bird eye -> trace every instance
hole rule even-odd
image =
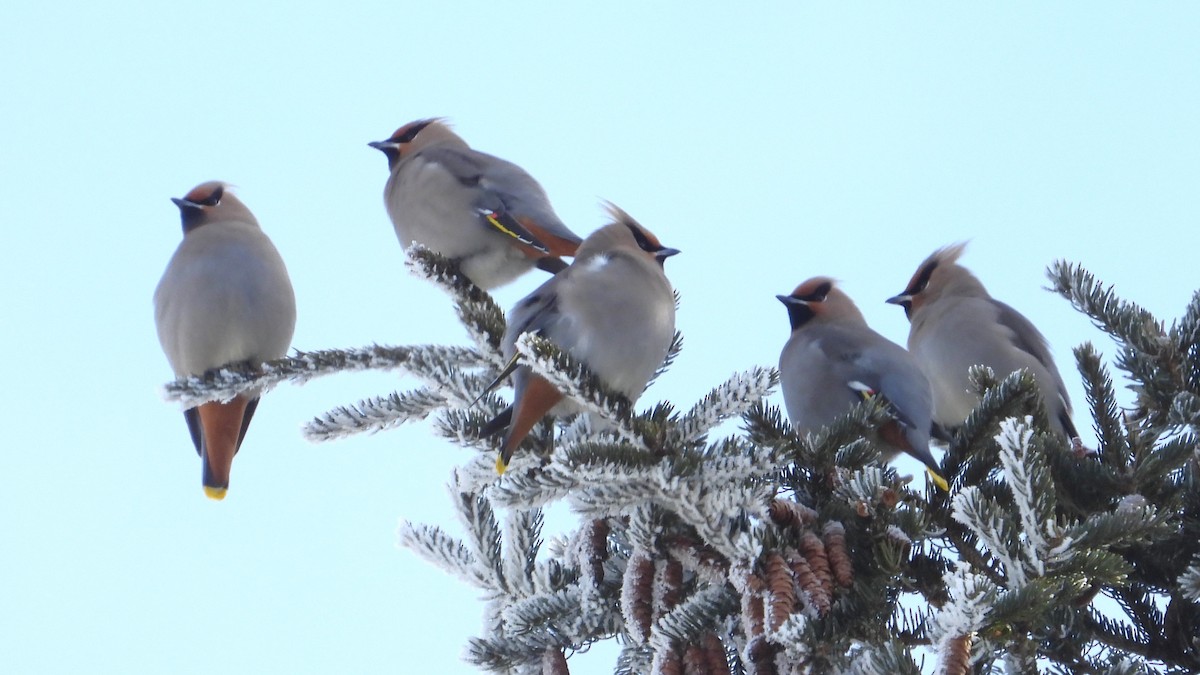
[[[930,282],[931,276],[939,262],[934,261],[922,269],[913,286],[910,293],[914,295],[923,292]]]
[[[800,296],[796,296],[798,300],[801,300],[807,302],[823,302],[832,289],[832,282],[827,281],[819,285],[810,293]]]
[[[661,245],[651,242],[644,232],[631,224],[627,224],[635,239],[638,245],[642,250],[653,253],[663,249]]]
[[[422,120],[411,124],[398,130],[390,140],[396,143],[407,143],[413,141],[416,135],[434,120]]]
[[[223,186],[217,186],[207,198],[195,201],[196,204],[207,206],[216,206],[221,200],[223,196],[224,188]]]

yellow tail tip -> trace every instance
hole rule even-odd
[[[932,470],[927,468],[927,472],[936,486],[944,492],[949,492],[949,486],[947,481],[940,475]]]
[[[507,463],[502,455],[497,457],[495,466],[498,474],[502,475],[506,472],[507,468]]]
[[[210,486],[203,486],[204,493],[209,498],[213,500],[219,501],[224,499],[227,492],[227,488],[214,487]]]

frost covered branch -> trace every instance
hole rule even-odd
[[[284,382],[301,385],[320,377],[342,372],[405,369],[414,355],[421,355],[427,350],[437,350],[440,358],[453,367],[478,367],[485,363],[476,351],[454,347],[393,347],[374,345],[365,348],[337,349],[308,352],[296,351],[294,355],[266,362],[257,367],[245,363],[228,365],[206,371],[203,375],[186,377],[164,385],[163,396],[168,402],[176,402],[186,409],[211,401],[228,401],[240,394],[254,390],[265,392]]]

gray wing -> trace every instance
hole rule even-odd
[[[1069,407],[1070,403],[1065,385],[1055,365],[1046,339],[1026,317],[1005,303],[989,298],[990,302],[994,305],[998,313],[997,321],[1012,332],[1014,346],[1034,357],[1054,379],[1056,390]]]
[[[543,283],[538,289],[518,302],[509,313],[507,328],[502,342],[505,358],[511,358],[515,352],[514,343],[520,335],[527,332],[549,337],[553,339],[562,346],[568,346],[559,341],[564,327],[570,321],[560,312],[558,290],[561,284],[570,274],[570,268]]]
[[[924,447],[928,445],[928,438],[932,423],[932,391],[927,379],[913,360],[898,347],[879,374],[879,392],[888,400],[897,419],[910,430],[909,437],[915,447]]]
[[[847,361],[846,376],[847,382],[858,381],[884,397],[890,404],[896,418],[907,427],[929,431],[932,405],[932,394],[928,381],[911,357],[900,347],[871,331],[870,338],[855,342],[853,351],[847,351]]]
[[[861,336],[851,370],[853,380],[869,386],[888,403],[889,410],[897,424],[890,429],[885,425],[879,429],[884,441],[916,458],[932,470],[944,486],[938,463],[929,451],[929,439],[932,426],[932,388],[913,357],[907,351],[868,328],[866,333]]]
[[[418,155],[422,160],[438,164],[457,179],[461,184],[467,187],[477,187],[482,179],[484,167],[478,153],[466,152],[457,149],[435,146],[420,151]]]
[[[533,240],[543,248],[555,248],[555,242],[544,240],[555,237],[577,247],[582,239],[566,227],[553,210],[543,189],[537,181],[519,166],[497,157],[476,151],[434,146],[420,152],[422,159],[442,166],[464,186],[475,190],[474,207],[478,209],[493,212],[507,228]]]

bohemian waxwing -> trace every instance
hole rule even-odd
[[[878,395],[886,401],[894,419],[880,428],[878,437],[893,451],[903,451],[925,464],[937,485],[945,490],[947,485],[929,448],[932,402],[929,382],[909,353],[870,328],[854,302],[827,277],[815,277],[804,282],[790,294],[776,296],[787,307],[792,332],[780,355],[781,388],[789,418],[796,431],[807,433],[827,425],[846,412],[855,403]]]
[[[479,287],[489,289],[508,283],[535,266],[555,274],[567,266],[559,256],[573,256],[581,241],[556,215],[542,187],[527,172],[511,162],[472,149],[440,119],[424,119],[402,126],[388,140],[368,143],[386,155],[391,173],[384,190],[385,204],[400,243],[406,250],[413,241],[458,261],[464,274]]]
[[[496,385],[511,371],[514,379],[514,403],[483,427],[483,437],[506,429],[496,469],[502,474],[516,449],[535,424],[564,398],[548,381],[530,372],[528,367],[517,364],[515,344],[521,333],[533,333],[545,337],[586,365],[607,387],[635,402],[665,359],[675,332],[675,302],[672,288],[664,273],[663,261],[680,251],[662,246],[656,237],[619,208],[609,205],[613,222],[599,229],[583,241],[572,264],[515,305],[510,313],[502,347],[510,365],[492,385]],[[564,414],[578,409],[564,401],[554,412]]]
[[[180,208],[184,237],[166,269],[154,295],[156,325],[160,342],[176,377],[199,375],[211,368],[243,362],[253,365],[284,356],[292,338],[296,317],[295,296],[282,258],[247,207],[221,182],[212,181],[197,186],[182,199],[171,199]],[[223,500],[228,487],[232,460],[244,437],[259,400],[258,393],[246,393],[226,403],[210,402],[184,411],[193,442],[202,459],[202,480],[206,496]]]
[[[1000,379],[1024,367],[1036,380],[1053,428],[1071,440],[1078,437],[1067,392],[1044,337],[1027,318],[1005,303],[993,299],[975,275],[956,262],[965,249],[965,242],[937,250],[921,264],[903,292],[886,301],[903,307],[911,323],[908,344],[909,349],[929,378],[933,388],[935,422],[947,428],[961,425],[980,399],[972,390],[968,376],[969,366],[981,364],[990,367]]]

